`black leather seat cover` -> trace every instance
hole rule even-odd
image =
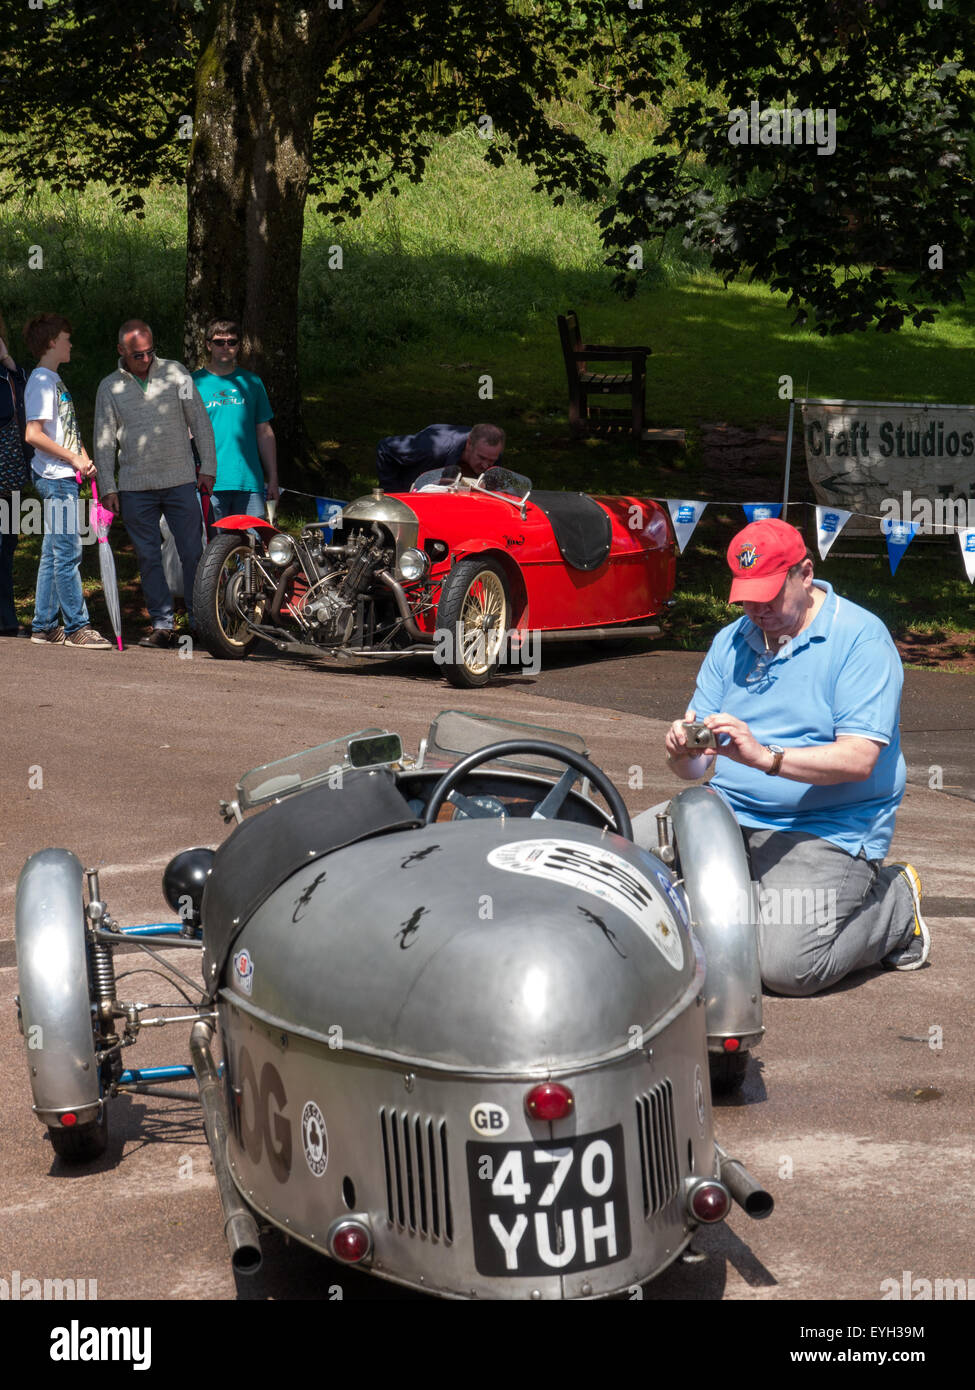
[[[585,494],[553,491],[532,491],[529,501],[540,508],[549,519],[562,557],[569,566],[580,571],[591,571],[603,564],[610,553],[612,529],[609,515],[598,503]]]
[[[296,869],[336,850],[373,836],[416,827],[420,824],[387,769],[344,771],[341,789],[322,785],[284,799],[238,825],[215,855],[202,902],[204,953],[204,975],[211,998],[220,987],[223,971],[235,939],[252,914]]]

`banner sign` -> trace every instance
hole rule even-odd
[[[975,526],[975,406],[890,403],[808,399],[801,402],[807,470],[818,504],[868,515],[851,517],[847,530],[848,535],[876,534],[876,519],[893,524],[915,523],[917,535],[943,535],[962,527]]]

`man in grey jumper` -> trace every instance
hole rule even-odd
[[[216,458],[214,438],[209,418],[188,370],[179,363],[156,357],[151,329],[141,320],[128,320],[118,332],[119,369],[101,381],[95,402],[94,451],[100,499],[105,508],[120,514],[135,548],[152,631],[138,645],[165,648],[175,644],[172,597],[165,576],[161,555],[160,516],[165,516],[182,564],[187,611],[192,625],[191,601],[196,570],[203,548],[202,518],[196,489],[210,493],[215,482]],[[189,434],[192,433],[202,463],[198,481]]]

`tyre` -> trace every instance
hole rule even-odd
[[[68,1128],[48,1126],[48,1132],[56,1155],[66,1162],[73,1163],[89,1162],[101,1156],[107,1147],[108,1133],[107,1106],[103,1103],[99,1120],[84,1125]]]
[[[496,669],[505,646],[511,610],[507,581],[501,565],[493,559],[470,558],[460,562],[451,570],[444,583],[437,614],[437,631],[449,633],[444,673],[451,684],[465,688],[476,688],[486,684]]]
[[[251,545],[238,533],[220,533],[207,545],[198,567],[194,585],[193,606],[199,639],[212,656],[219,659],[242,660],[249,654],[259,639],[249,628],[237,609],[235,600],[243,579],[245,559],[251,554]]]
[[[732,1053],[709,1053],[709,1066],[712,1094],[717,1095],[731,1094],[742,1086],[746,1075],[749,1056],[748,1050]]]

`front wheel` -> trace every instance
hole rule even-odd
[[[194,586],[193,605],[199,639],[212,656],[219,659],[244,659],[257,643],[258,637],[249,628],[238,605],[246,574],[245,563],[251,554],[251,546],[235,532],[217,534],[207,546],[198,567]]]
[[[61,1126],[48,1126],[48,1131],[55,1154],[66,1162],[77,1163],[89,1162],[101,1156],[107,1147],[108,1135],[107,1104],[102,1103],[100,1118],[90,1123],[69,1128]]]
[[[511,606],[506,577],[501,565],[493,559],[470,558],[460,562],[452,569],[444,582],[437,615],[437,633],[446,635],[445,675],[454,686],[474,688],[486,685],[500,661],[508,632]]]
[[[709,1065],[712,1094],[717,1095],[731,1094],[741,1088],[746,1076],[749,1054],[746,1050],[732,1053],[709,1053]]]

